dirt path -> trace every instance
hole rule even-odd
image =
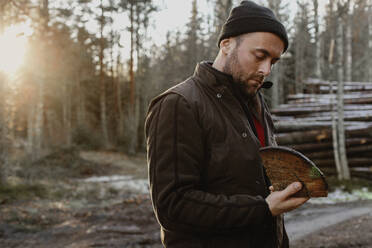
[[[291,241],[306,239],[306,236],[323,229],[330,227],[337,227],[339,224],[348,222],[363,216],[372,215],[372,201],[362,201],[358,202],[354,202],[333,204],[322,205],[308,204],[299,209],[291,212],[286,215],[286,228]],[[372,231],[372,224],[371,226],[371,231]]]
[[[159,229],[152,212],[150,201],[146,197],[139,198],[123,201],[122,203],[103,208],[88,208],[75,212],[65,211],[64,216],[65,220],[60,223],[41,230],[33,229],[17,229],[14,225],[0,224],[0,247],[9,248],[13,247],[16,248],[77,248],[100,247],[116,247],[137,248],[141,247],[150,248],[161,248],[160,244]]]
[[[372,216],[371,213],[352,218],[346,221],[340,222],[334,225],[316,231],[292,242],[291,243],[291,248],[352,248],[356,247],[361,248],[372,248]]]

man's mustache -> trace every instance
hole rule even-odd
[[[260,75],[256,75],[252,77],[252,79],[261,83],[264,81],[265,77],[266,76]]]

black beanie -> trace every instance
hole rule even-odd
[[[288,45],[288,40],[287,33],[284,26],[280,23],[271,10],[265,7],[257,5],[257,4],[251,1],[242,1],[239,6],[232,9],[229,16],[227,20],[223,26],[220,34],[218,42],[218,47],[222,40],[230,37],[234,37],[245,33],[256,32],[270,32],[275,34],[280,37],[283,41],[285,46],[283,52],[287,51]]]

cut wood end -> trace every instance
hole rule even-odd
[[[280,191],[286,188],[290,184],[297,181],[302,183],[303,187],[299,192],[294,195],[296,197],[328,197],[328,185],[322,172],[316,167],[314,163],[301,153],[288,147],[265,147],[260,150],[261,157],[268,176],[273,186],[275,191]]]
[[[317,141],[321,141],[326,139],[327,137],[327,135],[323,133],[318,135],[317,134],[316,139]]]

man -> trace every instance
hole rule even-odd
[[[258,89],[265,87],[264,80],[270,73],[272,65],[276,63],[288,46],[288,38],[284,27],[275,17],[272,11],[249,1],[244,1],[233,9],[221,32],[219,43],[220,50],[213,64],[206,62],[198,64],[193,76],[155,98],[150,105],[145,127],[147,140],[150,189],[154,210],[161,227],[161,238],[165,247],[252,247],[256,248],[271,247],[288,247],[288,240],[284,227],[281,214],[301,205],[309,199],[290,197],[301,189],[301,183],[295,182],[282,191],[274,191],[266,175],[258,152],[261,146],[276,145],[272,130],[273,124],[267,108]]]

